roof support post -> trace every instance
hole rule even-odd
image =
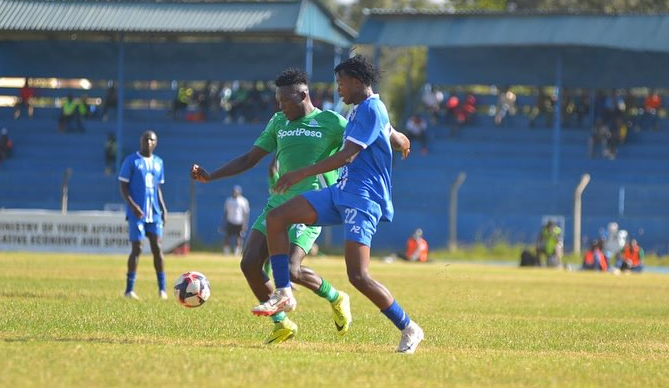
[[[554,109],[553,135],[552,166],[552,182],[555,186],[558,182],[559,177],[560,159],[561,124],[562,82],[562,60],[561,53],[558,53],[556,61],[556,74],[555,89],[556,101]]]
[[[334,60],[333,69],[342,62],[341,58],[342,54],[342,48],[338,46],[334,46]],[[333,78],[333,84],[334,86],[332,99],[333,97],[333,106],[337,106],[339,101],[338,87],[336,81],[336,75],[334,75]]]
[[[306,39],[306,43],[305,66],[305,70],[307,74],[311,77],[313,73],[313,40],[311,37],[307,37]]]
[[[123,151],[123,129],[124,95],[124,81],[125,77],[124,60],[125,53],[124,38],[124,34],[119,34],[118,36],[117,79],[117,103],[116,126],[116,137],[117,141],[116,160],[116,170],[118,173],[124,156]]]

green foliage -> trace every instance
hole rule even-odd
[[[122,299],[126,258],[122,256],[4,253],[0,258],[0,349],[6,356],[0,364],[0,387],[175,387],[184,385],[238,387],[265,385],[281,381],[292,387],[434,387],[453,386],[504,387],[590,386],[623,387],[669,386],[669,340],[669,311],[666,306],[669,283],[666,276],[648,274],[624,276],[440,262],[427,264],[373,262],[370,267],[375,278],[385,284],[410,315],[425,329],[426,339],[414,356],[404,357],[393,353],[400,334],[370,302],[348,284],[343,260],[310,260],[309,265],[339,289],[350,293],[355,323],[344,338],[337,337],[327,303],[301,287],[297,293],[299,308],[290,317],[301,326],[297,338],[272,348],[260,344],[272,326],[268,319],[252,317],[248,309],[256,303],[234,259],[217,255],[167,256],[167,271],[170,282],[186,269],[205,272],[212,284],[212,298],[200,308],[185,309],[173,301],[158,301],[153,270],[149,259],[139,264],[137,291],[142,301]]]
[[[426,79],[427,51],[425,47],[413,47],[411,48],[389,48],[382,50],[382,58],[381,69],[395,69],[391,70],[386,70],[379,89],[383,91],[383,97],[388,107],[392,122],[398,128],[402,129],[407,118],[411,114],[410,110],[419,104],[415,99],[419,97],[419,92],[425,83]]]
[[[568,10],[577,11],[588,11],[606,13],[656,13],[669,11],[669,1],[665,0],[513,0],[518,10],[557,10],[564,11]]]

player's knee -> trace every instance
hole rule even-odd
[[[370,281],[370,277],[367,275],[362,273],[354,272],[349,272],[348,275],[348,279],[351,284],[357,289],[360,290],[365,289],[367,288]]]
[[[150,248],[151,250],[154,255],[160,253],[161,249],[161,246],[159,242],[151,242],[150,244]]]
[[[134,256],[138,256],[141,254],[142,248],[142,243],[140,242],[134,242],[132,243],[131,254]]]

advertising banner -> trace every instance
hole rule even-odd
[[[73,211],[63,214],[59,211],[39,210],[0,210],[0,251],[78,252],[83,253],[129,253],[128,229],[124,212],[100,211]],[[170,252],[190,242],[190,220],[189,213],[169,213],[163,233],[162,246],[164,252]],[[143,243],[143,253],[151,252],[147,239]]]

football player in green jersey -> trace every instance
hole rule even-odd
[[[274,114],[249,151],[209,173],[201,166],[194,164],[191,169],[191,177],[200,182],[206,182],[239,174],[257,165],[262,158],[274,151],[279,176],[290,171],[311,165],[336,153],[342,145],[343,135],[347,122],[345,118],[333,111],[322,111],[314,106],[310,100],[307,74],[299,69],[291,68],[282,72],[275,80],[276,90],[275,95],[280,111]],[[338,176],[336,170],[303,180],[284,193],[271,193],[263,212],[254,223],[243,252],[241,267],[248,284],[258,300],[262,303],[266,302],[273,293],[273,285],[262,267],[268,258],[265,219],[268,212],[293,197],[307,191],[322,188],[335,183]],[[294,224],[289,231],[291,245],[289,254],[291,281],[311,290],[330,303],[336,328],[340,336],[348,332],[352,320],[349,297],[346,293],[337,290],[326,280],[309,268],[302,266],[302,262],[320,233],[321,228]],[[272,332],[265,342],[271,344],[282,342],[294,336],[297,331],[297,325],[288,319],[284,311],[270,317],[275,324]],[[403,134],[393,131],[391,138],[394,147],[406,156],[409,152],[409,142]]]

